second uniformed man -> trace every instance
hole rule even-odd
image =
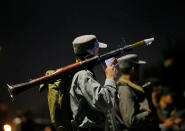
[[[119,123],[118,126],[119,130],[126,131],[139,131],[143,130],[143,128],[147,123],[148,118],[150,115],[151,110],[150,112],[149,106],[146,99],[142,99],[141,98],[142,95],[144,95],[144,91],[142,87],[134,83],[134,81],[138,80],[139,74],[139,67],[141,64],[145,64],[147,62],[139,60],[137,55],[135,54],[130,54],[122,57],[118,59],[118,62],[121,73],[121,77],[119,78],[118,85],[119,102],[118,103],[117,114]],[[141,104],[141,99],[142,101],[142,103]]]

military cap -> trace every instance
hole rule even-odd
[[[123,56],[118,59],[118,64],[120,69],[131,67],[131,66],[139,64],[146,64],[146,61],[139,60],[137,55],[135,54],[129,54],[124,56]]]
[[[98,48],[106,48],[107,46],[107,44],[99,42],[98,41],[95,35],[83,35],[78,37],[77,37],[73,40],[72,44],[73,44],[74,53],[77,54],[83,54],[87,53],[89,49]]]

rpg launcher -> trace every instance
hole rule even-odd
[[[109,52],[99,56],[95,56],[80,62],[78,62],[62,67],[58,69],[54,72],[48,75],[45,75],[35,79],[31,80],[27,82],[22,83],[13,85],[8,85],[7,83],[8,90],[12,101],[14,100],[14,96],[15,96],[31,88],[39,85],[50,81],[53,80],[60,78],[68,74],[76,72],[84,68],[84,67],[88,67],[88,65],[95,65],[99,64],[103,61],[110,58],[115,57],[117,57],[124,54],[125,53],[131,51],[132,49],[142,45],[150,45],[154,40],[154,38],[149,38],[151,39],[147,39],[128,45],[127,45],[123,47]]]

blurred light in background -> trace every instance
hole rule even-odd
[[[166,68],[172,65],[173,63],[173,59],[169,58],[165,60],[164,63],[164,67],[166,67]]]
[[[12,125],[6,124],[3,126],[4,130],[5,131],[12,131],[11,126]]]

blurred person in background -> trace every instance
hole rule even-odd
[[[21,126],[23,114],[22,112],[17,112],[17,115],[15,117],[12,122],[13,126],[13,131],[21,131]]]
[[[161,83],[160,79],[159,79],[156,77],[152,77],[148,78],[145,82],[145,84],[141,87],[143,87],[148,101],[150,109],[151,109],[153,113],[154,119],[157,122],[155,123],[159,123],[159,121],[157,115],[157,107],[159,103],[160,94],[161,94],[163,87],[162,83]]]
[[[36,129],[35,128],[35,124],[32,118],[32,112],[30,111],[25,111],[22,116],[21,129],[21,131],[35,131]]]
[[[162,89],[163,88],[161,83],[159,79],[157,78],[153,78],[155,77],[151,78],[150,78],[152,89],[151,87],[152,91],[151,95],[152,101],[152,103],[155,108],[158,104],[159,102],[159,97],[161,93]]]
[[[175,104],[175,99],[176,95],[170,88],[164,87],[163,86],[162,93],[161,91],[159,102],[156,108],[157,112],[157,115],[160,123],[159,125],[162,131],[180,131],[181,129],[181,127],[180,127],[182,123],[184,118],[183,117],[183,113],[178,113]]]
[[[52,124],[48,124],[50,125],[46,125],[44,128],[44,131],[56,131],[54,126]]]

